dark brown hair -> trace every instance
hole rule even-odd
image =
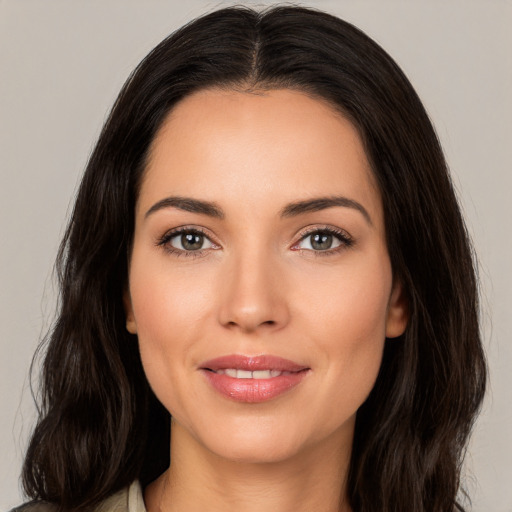
[[[28,496],[60,505],[64,509],[85,509],[138,478],[147,484],[169,465],[169,415],[152,395],[141,365],[136,337],[126,333],[122,297],[127,281],[128,257],[133,237],[135,204],[150,145],[167,114],[179,100],[201,88],[222,87],[238,90],[292,88],[328,102],[354,123],[360,134],[383,198],[387,243],[394,274],[405,286],[409,302],[410,321],[403,336],[386,342],[382,366],[373,391],[358,412],[348,486],[350,501],[355,512],[446,512],[454,510],[466,443],[484,394],[486,369],[479,333],[477,287],[471,247],[436,134],[417,95],[395,62],[374,42],[351,24],[325,13],[298,7],[277,7],[260,12],[240,7],[219,10],[193,21],[160,43],[139,65],[123,87],[88,163],[57,261],[61,293],[58,318],[48,337],[42,376],[40,417],[27,451],[22,480]]]

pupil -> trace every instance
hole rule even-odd
[[[330,248],[332,244],[332,235],[324,233],[318,233],[314,235],[313,234],[311,246],[315,249],[321,250],[325,250]]]
[[[203,240],[203,235],[191,233],[181,235],[181,242],[184,249],[189,250],[197,250],[201,248]]]

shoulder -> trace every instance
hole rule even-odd
[[[147,512],[144,504],[142,490],[139,481],[134,481],[131,485],[110,496],[93,508],[92,512]],[[9,512],[59,512],[59,507],[55,504],[42,501],[31,501],[13,509]]]
[[[137,479],[129,486],[114,494],[95,507],[94,512],[147,512],[144,504],[142,490],[139,482]],[[26,511],[29,512],[40,512],[38,511]]]

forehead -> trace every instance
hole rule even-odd
[[[331,194],[342,194],[367,203],[369,209],[380,210],[380,197],[359,135],[353,124],[326,102],[293,90],[274,90],[250,93],[212,89],[197,92],[183,99],[169,114],[153,142],[139,198],[144,207],[166,195],[195,195],[203,199],[217,201],[243,197],[246,205],[269,204]]]

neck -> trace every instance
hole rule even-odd
[[[145,501],[148,512],[192,512],[208,510],[212,512],[260,512],[267,509],[276,512],[310,512],[315,509],[324,512],[351,512],[346,497],[346,483],[350,458],[351,442],[340,443],[338,435],[323,441],[321,445],[312,447],[288,460],[268,463],[250,463],[227,460],[213,453],[199,443],[181,426],[173,422],[171,441],[171,467],[145,490]]]

